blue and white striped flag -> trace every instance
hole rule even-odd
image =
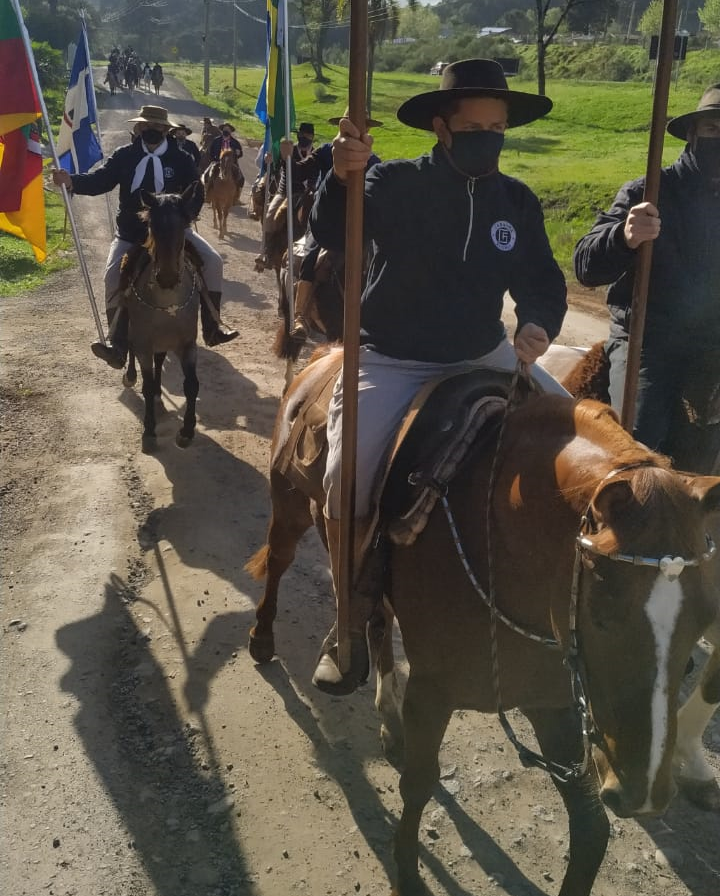
[[[71,173],[85,173],[104,156],[93,126],[97,119],[93,81],[89,61],[89,54],[86,29],[83,24],[77,46],[66,96],[64,113],[60,128],[57,150],[61,167]]]

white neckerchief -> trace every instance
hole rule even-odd
[[[149,159],[153,160],[153,166],[155,193],[162,193],[164,185],[163,167],[160,160],[160,156],[164,154],[168,147],[167,139],[165,138],[159,146],[151,152],[142,141],[141,143],[144,153],[136,167],[130,190],[131,194],[142,184],[144,177]]]

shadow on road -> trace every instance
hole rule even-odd
[[[254,890],[234,829],[234,797],[223,781],[210,735],[202,723],[197,727],[183,725],[162,671],[149,647],[149,638],[138,629],[128,606],[128,585],[112,574],[105,588],[105,604],[100,613],[62,627],[56,634],[57,645],[72,662],[60,685],[65,692],[74,695],[80,704],[74,724],[86,751],[131,838],[125,848],[138,852],[159,896],[251,895]]]

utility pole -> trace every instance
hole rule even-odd
[[[209,93],[209,76],[210,68],[209,45],[209,28],[210,6],[210,0],[205,0],[205,21],[203,41],[204,41],[204,94],[206,97]]]
[[[629,43],[630,38],[632,31],[634,23],[636,4],[636,0],[633,0],[630,12],[627,29],[626,36],[626,43]]]
[[[233,2],[233,88],[237,90],[237,5]]]

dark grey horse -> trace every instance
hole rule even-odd
[[[145,410],[142,448],[145,453],[152,453],[156,445],[155,401],[160,399],[162,365],[167,352],[173,352],[179,359],[184,377],[183,389],[186,399],[186,407],[182,426],[176,437],[178,447],[187,447],[194,437],[196,422],[195,409],[199,386],[196,370],[197,354],[197,326],[199,303],[205,286],[199,268],[185,244],[185,230],[197,216],[202,205],[202,188],[198,181],[185,190],[182,195],[141,193],[145,208],[141,215],[148,222],[149,234],[144,246],[126,257],[126,285],[123,299],[129,314],[130,355],[124,385],[131,386],[136,382],[135,358],[140,366]]]

